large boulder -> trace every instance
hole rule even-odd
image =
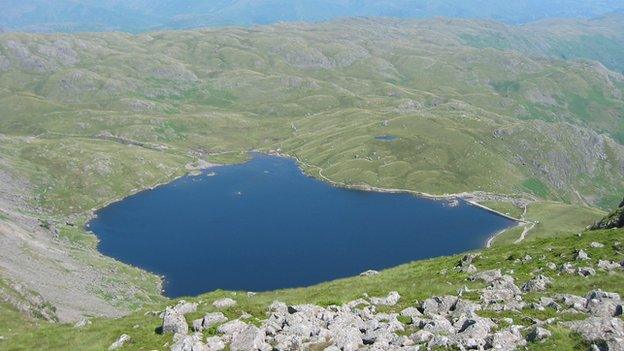
[[[623,303],[620,298],[619,294],[606,292],[599,290],[596,290],[589,292],[586,298],[586,309],[591,315],[599,317],[614,317],[621,316],[623,312]]]
[[[234,335],[245,329],[247,326],[247,324],[237,319],[228,322],[219,326],[217,330],[218,332],[219,333],[231,338]]]
[[[224,314],[220,312],[207,313],[203,318],[202,318],[193,322],[193,324],[195,331],[199,331],[210,328],[213,326],[227,322],[228,318],[224,316]]]
[[[188,334],[188,325],[184,316],[175,308],[167,307],[164,313],[163,319],[162,332],[165,333],[169,333]]]
[[[454,326],[456,329],[456,334],[450,334],[449,339],[450,343],[456,346],[460,349],[483,349],[487,343],[486,340],[492,328],[495,327],[495,323],[488,318],[483,318],[475,316],[470,318],[462,318],[457,321]]]
[[[526,345],[526,341],[523,337],[518,326],[512,326],[508,328],[488,336],[487,340],[487,344],[486,348],[491,348],[496,350],[507,351],[515,350],[520,347]]]
[[[487,309],[498,311],[507,310],[521,310],[525,305],[522,301],[521,290],[515,285],[513,277],[505,275],[497,279],[492,281],[488,287],[482,291],[481,300]]]
[[[332,325],[329,329],[331,333],[331,337],[332,343],[343,351],[357,351],[364,345],[362,337],[360,330],[352,326],[346,326]]]
[[[434,296],[434,297],[424,300],[421,305],[421,309],[424,314],[429,316],[434,315],[448,315],[451,311],[457,302],[458,298],[454,296]]]
[[[265,341],[266,335],[264,331],[252,325],[248,325],[238,332],[233,335],[232,340],[230,346],[231,351],[265,350],[268,351],[272,350],[272,347]]]
[[[208,351],[207,347],[202,342],[202,336],[199,332],[191,335],[179,334],[175,334],[173,338],[173,343],[171,347],[171,351]]]

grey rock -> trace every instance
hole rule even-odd
[[[237,304],[236,301],[230,298],[223,298],[213,302],[213,306],[220,309],[224,309],[233,307]]]
[[[196,303],[190,303],[183,300],[181,300],[174,308],[177,312],[183,315],[196,312],[198,304]]]
[[[116,350],[120,349],[121,348],[128,342],[131,340],[130,336],[126,334],[122,334],[113,344],[112,343],[108,349],[109,351]]]
[[[398,292],[394,291],[393,291],[389,293],[387,297],[373,297],[369,300],[374,305],[383,305],[392,306],[397,304],[400,299],[400,296]]]
[[[596,273],[594,269],[590,267],[581,267],[579,268],[578,269],[578,274],[581,276],[586,277],[595,275]]]
[[[279,301],[274,301],[269,307],[269,311],[271,312],[275,312],[279,314],[286,314],[288,310],[288,306],[284,303]]]
[[[224,316],[224,314],[220,312],[212,312],[214,313],[209,313],[205,315],[202,319],[202,325],[203,329],[207,329],[212,327],[213,326],[224,323],[228,321],[228,318]]]
[[[596,290],[589,292],[586,298],[586,308],[591,315],[599,317],[614,317],[621,316],[623,311],[623,303],[620,298],[619,294],[606,292],[599,290]]]
[[[526,345],[526,341],[523,337],[518,326],[512,326],[499,332],[493,334],[489,336],[486,340],[487,346],[485,347],[503,351],[510,350],[508,351],[514,350],[519,347]]]
[[[595,248],[603,248],[604,246],[604,244],[597,242],[592,242],[590,245],[590,247]]]
[[[230,351],[266,350],[272,350],[272,348],[265,340],[266,335],[265,335],[264,331],[252,325],[248,325],[238,332],[234,334],[230,346]]]
[[[181,334],[175,334],[173,338],[173,343],[171,347],[171,351],[207,351],[207,347],[201,341],[203,336],[199,333],[195,333],[191,335]]]
[[[217,328],[218,333],[223,334],[228,337],[231,337],[236,334],[243,330],[247,325],[247,324],[241,321],[236,319],[223,324]]]
[[[333,343],[339,348],[343,351],[355,351],[360,349],[363,345],[362,335],[360,331],[356,328],[351,326],[330,326],[331,338]]]
[[[597,267],[604,270],[609,271],[611,271],[622,268],[621,264],[619,262],[603,260],[599,260]]]
[[[552,308],[558,310],[562,309],[561,308],[561,307],[553,298],[545,297],[541,297],[538,303],[538,304],[542,309],[545,308]]]
[[[505,275],[500,278],[493,281],[491,283],[486,289],[484,289],[481,295],[481,301],[485,304],[488,309],[497,311],[508,310],[521,310],[526,305],[522,302],[521,291],[514,283],[513,277]]]
[[[552,285],[552,280],[544,275],[538,275],[524,284],[521,290],[524,292],[529,292],[544,291]]]
[[[374,276],[379,274],[379,272],[375,270],[368,270],[366,271],[361,273],[358,275],[366,277],[367,276]]]
[[[542,342],[546,339],[550,337],[552,335],[551,332],[541,327],[537,326],[534,326],[529,332],[527,336],[527,340],[531,342]]]
[[[422,343],[428,343],[434,336],[434,334],[428,331],[424,330],[420,330],[410,335],[410,339],[419,344]]]
[[[83,318],[74,324],[74,328],[75,328],[79,329],[91,324],[93,323],[88,319],[86,318]]]
[[[564,322],[563,325],[580,334],[584,339],[588,341],[607,345],[607,350],[622,350],[621,342],[624,337],[624,323],[620,318],[606,317],[591,317],[581,321]]]
[[[211,336],[213,337],[208,337],[206,340],[206,347],[207,351],[220,351],[225,349],[226,345],[220,337],[216,336]]]
[[[455,324],[457,334],[449,336],[450,343],[461,349],[483,349],[486,344],[486,339],[492,328],[496,325],[488,318],[475,317],[471,318],[465,318],[458,320]]]
[[[188,325],[183,315],[174,308],[167,307],[164,313],[163,319],[162,332],[165,333],[171,333],[188,334]]]
[[[583,250],[581,249],[576,251],[574,256],[576,260],[588,260],[589,258],[588,254]]]
[[[413,307],[409,307],[404,309],[400,312],[400,315],[405,317],[409,317],[411,321],[411,323],[414,323],[424,316],[422,314],[417,308]]]
[[[577,272],[577,268],[572,263],[568,262],[563,264],[561,269],[560,270],[561,273],[570,274],[576,274]]]
[[[432,315],[430,319],[421,321],[421,328],[434,334],[452,334],[455,330],[451,322],[442,316],[436,315]]]
[[[464,267],[460,267],[459,271],[465,273],[473,274],[473,273],[477,272],[477,268],[473,265],[472,264]]]
[[[199,319],[193,320],[192,325],[192,327],[193,331],[197,332],[201,332],[204,329],[202,323],[203,325],[203,319],[201,318]]]
[[[450,341],[448,337],[443,335],[434,335],[434,337],[429,341],[428,345],[428,349],[447,348],[449,347]]]
[[[451,310],[457,302],[458,298],[453,296],[436,296],[431,298],[424,300],[421,305],[421,309],[425,315],[445,315],[449,314]]]
[[[556,266],[557,267],[555,263],[551,262],[548,262],[546,265],[546,267],[550,269],[551,270],[556,270]]]
[[[568,294],[555,294],[555,300],[560,302],[564,304],[564,306],[575,309],[575,310],[583,312],[586,311],[586,305],[587,301],[585,298],[574,295]]]
[[[502,276],[500,269],[497,269],[493,270],[483,271],[475,274],[469,278],[472,281],[482,281],[488,284],[496,280],[501,278]]]

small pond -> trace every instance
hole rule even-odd
[[[394,141],[400,139],[396,136],[392,135],[379,135],[381,136],[376,136],[375,139],[379,141],[383,141],[388,142]]]

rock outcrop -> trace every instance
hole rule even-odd
[[[617,209],[616,209],[608,215],[599,221],[588,227],[591,230],[612,229],[615,228],[624,228],[624,200],[622,200]]]

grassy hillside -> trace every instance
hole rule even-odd
[[[46,205],[69,213],[68,202],[83,210],[141,184],[108,184],[108,188],[75,187],[71,195],[58,194],[69,187],[58,182],[70,163],[61,160],[72,152],[54,155],[70,139],[74,148],[88,150],[113,142],[137,146],[137,151],[180,158],[229,151],[239,152],[251,148],[279,148],[322,170],[324,175],[338,181],[408,189],[437,194],[479,190],[502,193],[525,193],[547,199],[603,206],[614,205],[608,195],[622,190],[624,161],[622,76],[593,63],[530,58],[522,53],[491,48],[484,49],[465,44],[465,31],[491,32],[489,23],[457,21],[398,22],[394,21],[350,21],[319,25],[284,25],[247,30],[242,29],[152,33],[138,36],[119,34],[84,34],[73,36],[54,36],[7,33],[0,36],[0,87],[0,132],[9,137],[36,136],[37,141],[20,147],[23,157],[42,168],[52,178],[35,182],[48,188],[41,198]],[[392,133],[400,138],[394,142],[376,141],[373,136]],[[100,161],[73,155],[74,161],[85,167]],[[79,181],[92,175],[78,171],[70,181]],[[102,173],[107,182],[115,182],[115,174]],[[83,203],[67,196],[89,199]]]

